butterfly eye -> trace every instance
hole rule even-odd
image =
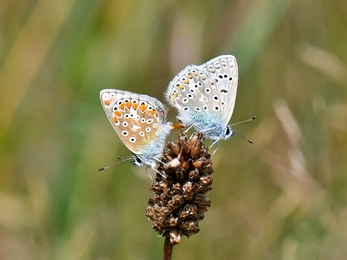
[[[133,162],[132,161],[133,165],[137,165],[141,166],[143,163],[140,157],[136,156],[135,155]]]
[[[227,139],[228,138],[232,137],[235,133],[231,128],[229,125],[228,125],[225,131],[225,135]]]

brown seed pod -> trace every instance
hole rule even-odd
[[[176,143],[169,141],[167,145],[168,149],[162,159],[163,163],[159,166],[158,170],[165,173],[165,178],[158,173],[152,186],[153,198],[149,200],[146,215],[152,222],[152,228],[157,231],[160,235],[168,238],[172,244],[178,244],[182,236],[190,236],[199,232],[199,221],[204,220],[204,215],[211,203],[209,199],[206,195],[208,191],[212,189],[212,178],[213,170],[207,146],[203,144],[203,138],[202,134],[195,134],[188,140],[184,133],[181,133]]]

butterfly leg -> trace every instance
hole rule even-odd
[[[219,140],[217,140],[219,139],[215,140],[209,148],[211,148],[215,145],[218,147],[213,151],[212,156],[213,156],[220,147]]]
[[[192,125],[188,127],[184,132],[185,134],[194,126]]]
[[[154,164],[152,164],[151,167],[155,172],[159,174],[164,178],[166,179],[166,176],[155,168],[157,166]],[[148,174],[148,173],[146,170],[147,174]]]
[[[148,171],[149,166],[146,166],[145,169],[146,172],[148,176],[149,176],[153,183],[154,183],[154,180],[150,173]]]
[[[152,158],[158,162],[158,163],[162,164],[167,167],[168,167],[168,165],[160,160],[154,157]],[[154,169],[153,166],[152,168]],[[154,167],[155,167],[155,166],[154,165]]]

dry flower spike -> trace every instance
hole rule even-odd
[[[160,235],[169,239],[171,244],[175,245],[179,243],[182,236],[188,237],[197,233],[200,231],[198,223],[204,218],[204,214],[212,203],[206,195],[212,188],[212,178],[213,170],[211,161],[207,146],[203,144],[203,137],[201,133],[195,134],[188,140],[184,133],[181,133],[177,141],[173,142],[170,141],[166,144],[168,149],[163,153],[162,163],[157,170],[165,174],[166,178],[158,174],[151,189],[154,193],[153,198],[149,199],[146,215],[152,222],[152,228],[157,231]]]

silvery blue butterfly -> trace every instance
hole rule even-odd
[[[141,166],[145,165],[150,166],[154,171],[158,172],[155,168],[157,162],[160,162],[159,158],[162,156],[166,138],[170,133],[172,129],[172,124],[166,121],[167,111],[162,103],[155,98],[145,95],[114,89],[103,89],[100,93],[101,104],[112,126],[125,146],[133,153],[132,164],[136,166]]]
[[[213,144],[219,145],[219,140],[231,138],[235,132],[228,123],[232,115],[234,109],[237,91],[238,77],[238,69],[237,62],[234,56],[230,55],[221,55],[201,65],[189,65],[184,69],[170,82],[167,90],[165,96],[167,100],[170,104],[178,109],[179,115],[176,117],[186,126],[194,126],[197,131],[202,133],[207,137],[214,141]]]

